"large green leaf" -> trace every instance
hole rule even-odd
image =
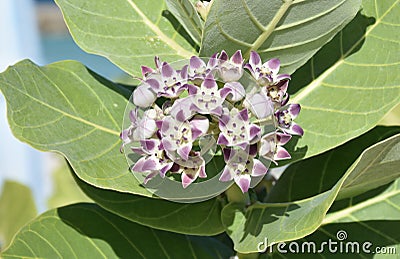
[[[324,48],[293,76],[292,91],[301,86],[307,85],[291,99],[295,102],[302,104],[302,111],[297,121],[304,129],[305,133],[303,137],[298,140],[296,148],[300,148],[297,153],[293,153],[296,158],[307,157],[318,154],[341,144],[373,128],[380,120],[388,112],[400,102],[400,75],[396,72],[400,69],[399,41],[398,24],[400,24],[400,5],[398,0],[377,1],[369,0],[364,0],[362,12],[331,42],[327,44]]]
[[[329,190],[313,197],[293,202],[277,203],[257,203],[251,206],[244,212],[240,210],[236,204],[229,204],[222,210],[222,220],[235,244],[235,250],[245,253],[257,252],[256,244],[263,241],[266,236],[271,243],[298,239],[314,232],[321,224],[328,210],[336,198],[339,192],[349,178],[363,177],[363,171],[358,170],[358,167],[364,167],[365,164],[371,161],[371,156],[384,157],[383,161],[391,161],[395,156],[398,161],[398,147],[400,144],[400,133],[367,149],[347,171],[339,181]]]
[[[221,205],[219,199],[213,199],[198,203],[191,203],[183,204],[159,199],[155,199],[97,188],[86,183],[76,177],[75,179],[79,186],[88,196],[105,209],[132,221],[154,228],[169,231],[186,234],[211,236],[225,231],[221,221]]]
[[[12,258],[209,258],[214,257],[227,258],[234,252],[214,238],[193,237],[152,229],[126,220],[108,212],[93,204],[77,204],[46,212],[21,230],[15,238],[12,244],[2,255],[3,259]]]
[[[18,230],[30,220],[36,216],[36,208],[34,200],[32,196],[31,190],[26,186],[16,182],[6,181],[2,187],[2,192],[0,196],[0,251],[7,247]]]
[[[174,25],[179,29],[180,25],[175,22],[171,23],[169,16],[163,12],[166,8],[164,0],[115,0],[111,1],[103,0],[90,1],[72,0],[55,0],[63,13],[67,25],[76,43],[85,51],[103,56],[130,74],[138,74],[141,65],[154,65],[154,56],[158,56],[168,61],[172,61],[190,57],[195,51],[185,38],[175,30]]]
[[[282,202],[293,201],[308,198],[330,189],[343,175],[347,170],[356,160],[364,150],[375,143],[400,132],[400,127],[377,127],[372,130],[355,139],[348,142],[334,149],[314,157],[309,158],[290,165],[279,179],[267,197],[267,202]],[[400,176],[399,171],[395,168],[391,170],[387,168],[376,168],[380,164],[376,161],[369,165],[370,170],[366,170],[360,174],[353,173],[345,183],[340,192],[344,194],[346,191],[346,186],[350,178],[357,177],[358,181],[364,182],[363,186],[369,189],[375,188],[379,185],[384,184]],[[363,159],[363,163],[369,163],[369,159]],[[366,173],[373,170],[372,176]],[[396,161],[400,164],[400,156]],[[361,164],[357,164],[357,168],[361,168]],[[366,189],[361,189],[362,193]]]
[[[136,194],[151,196],[139,183],[129,171],[125,156],[118,151],[121,144],[119,137],[124,112],[127,101],[126,97],[118,93],[131,94],[126,89],[110,82],[88,70],[78,62],[71,61],[59,62],[40,68],[29,61],[23,61],[9,68],[4,73],[0,74],[0,88],[4,95],[7,102],[7,111],[9,124],[15,136],[22,141],[27,143],[40,150],[47,151],[54,151],[62,154],[67,158],[77,175],[83,180],[95,186]]]
[[[203,22],[200,17],[192,3],[188,0],[165,0],[168,8],[185,29],[199,47],[201,41],[203,26]]]
[[[224,49],[231,53],[238,49],[242,50],[248,59],[250,50],[257,50],[263,59],[278,57],[282,63],[282,70],[286,73],[292,73],[314,55],[316,51],[334,37],[355,15],[360,8],[361,0],[314,0],[310,1],[298,0],[222,0],[214,2],[206,22],[201,49],[201,56],[209,56],[215,52]]]

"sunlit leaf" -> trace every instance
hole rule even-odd
[[[284,72],[292,73],[312,57],[315,52],[330,40],[352,19],[360,8],[361,0],[315,0],[311,1],[297,0],[222,0],[214,2],[206,22],[200,55],[209,56],[218,51],[224,49],[231,53],[238,49],[242,50],[248,59],[250,50],[257,50],[263,59],[277,58],[281,60]]]
[[[400,3],[395,0],[382,1],[364,0],[361,13],[332,41],[328,44],[305,66],[295,73],[291,84],[294,88],[292,90],[305,85],[305,87],[292,98],[292,102],[301,103],[302,110],[296,122],[304,127],[305,135],[296,142],[297,153],[292,153],[295,158],[308,157],[321,153],[345,142],[373,128],[384,116],[388,112],[400,103],[400,77],[398,71],[400,67],[399,42],[398,24],[400,24]]]
[[[192,3],[188,0],[166,0],[167,7],[181,24],[199,47],[200,45],[203,27],[203,22],[201,19]]]
[[[129,74],[134,74],[138,75],[140,70],[140,65],[154,66],[154,56],[158,56],[169,61],[177,60],[190,57],[195,51],[185,38],[175,31],[174,26],[180,26],[175,21],[170,21],[171,17],[162,12],[166,9],[165,0],[113,0],[112,2],[105,0],[90,1],[72,0],[56,0],[64,16],[64,18],[73,38],[80,47],[87,52],[97,54],[105,57],[125,71]]]
[[[265,237],[268,237],[269,242],[274,243],[293,240],[301,238],[314,232],[321,225],[328,210],[336,198],[342,187],[346,184],[352,183],[346,179],[363,178],[364,172],[360,169],[371,162],[371,157],[378,157],[377,161],[399,160],[399,153],[397,149],[400,144],[400,133],[371,147],[362,153],[355,163],[351,166],[340,180],[329,190],[310,198],[292,202],[274,203],[257,203],[248,207],[245,212],[241,211],[235,204],[229,204],[222,210],[222,220],[235,244],[235,250],[245,253],[253,252],[257,252],[257,244],[263,241]]]
[[[121,143],[119,137],[124,112],[127,101],[125,94],[131,95],[125,88],[106,80],[95,74],[79,63],[74,61],[57,62],[41,68],[28,61],[22,61],[0,75],[0,88],[7,102],[8,119],[13,133],[20,140],[27,143],[40,150],[47,151],[53,151],[63,154],[68,160],[76,173],[81,179],[99,187],[137,194],[152,196],[139,183],[129,170],[125,157],[119,150]]]
[[[267,202],[280,202],[293,201],[311,197],[325,191],[329,190],[343,175],[353,163],[354,163],[364,150],[377,142],[394,135],[400,133],[400,127],[377,127],[372,130],[334,149],[319,155],[290,165],[279,179],[267,198]],[[345,194],[348,181],[353,177],[357,177],[358,182],[363,182],[366,189],[359,189],[362,193],[368,189],[372,189],[391,181],[400,176],[398,170],[394,169],[390,170],[380,166],[379,161],[375,161],[375,163],[371,163],[368,168],[373,170],[373,175],[367,174],[370,170],[363,171],[359,174],[351,174],[339,193]],[[370,163],[369,159],[363,159],[365,165]],[[359,164],[356,168],[361,168]],[[373,155],[378,154],[375,151]]]

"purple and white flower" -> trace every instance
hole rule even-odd
[[[229,59],[229,57],[225,51],[223,50],[220,55],[219,58],[219,62],[218,66],[219,70],[219,75],[221,79],[225,82],[230,82],[237,81],[242,77],[243,73],[243,61],[244,61],[240,50],[236,51],[233,56]]]
[[[259,155],[273,162],[277,165],[277,160],[291,159],[290,155],[285,148],[281,147],[284,145],[290,140],[292,136],[289,134],[282,133],[276,132],[272,132],[265,135],[261,138],[260,144]]]
[[[225,164],[219,180],[224,182],[234,180],[243,192],[247,192],[251,184],[252,177],[263,177],[267,172],[267,166],[262,163],[267,160],[276,163],[280,160],[292,158],[284,146],[295,135],[303,136],[304,130],[293,121],[298,115],[301,108],[299,104],[288,104],[289,96],[287,91],[290,78],[289,74],[279,74],[280,64],[279,59],[271,59],[263,63],[259,55],[253,50],[250,54],[249,62],[243,66],[244,61],[240,49],[229,58],[226,52],[216,53],[206,62],[195,55],[180,69],[176,70],[169,64],[155,57],[155,69],[142,65],[143,78],[133,94],[133,103],[138,107],[129,113],[131,123],[129,127],[121,132],[122,147],[128,144],[133,152],[142,157],[131,167],[131,171],[147,173],[145,184],[159,173],[161,177],[174,174],[180,174],[183,188],[187,188],[199,178],[206,178],[205,161],[198,149],[203,149],[200,143],[203,136],[218,137],[217,142],[223,152]],[[250,72],[256,83],[242,83],[243,67]],[[155,103],[163,100],[158,97],[166,97],[161,110]],[[151,107],[146,111],[139,108]],[[269,130],[276,125],[273,132]]]
[[[262,63],[261,59],[258,53],[254,51],[251,51],[249,63],[245,64],[244,68],[248,69],[249,71],[261,86],[273,85],[283,80],[290,80],[290,75],[286,74],[278,74],[280,67],[280,62],[278,58],[271,59],[264,63]]]
[[[255,177],[262,176],[266,174],[268,170],[266,166],[259,160],[254,158],[257,152],[257,145],[255,144],[245,150],[241,149],[236,149],[228,148],[223,150],[224,158],[226,165],[219,179],[221,181],[225,182],[233,180],[239,186],[243,193],[247,192],[250,186],[251,181],[251,177]]]
[[[226,107],[224,113],[220,118],[219,125],[220,133],[217,142],[220,145],[224,145],[229,147],[238,146],[244,150],[248,145],[255,143],[259,139],[261,131],[260,127],[255,124],[250,123],[248,110],[244,109],[240,111],[238,109],[234,108],[229,111]]]
[[[207,64],[200,58],[196,56],[192,56],[190,59],[188,70],[188,75],[189,79],[199,84],[203,80],[204,80],[207,75],[215,70],[218,65],[218,57],[219,53],[214,53],[210,58]]]
[[[144,181],[145,184],[154,177],[158,174],[164,178],[166,173],[170,170],[174,163],[167,157],[164,150],[162,150],[162,146],[160,140],[156,139],[148,139],[140,141],[141,147],[135,148],[131,148],[135,153],[144,155],[131,167],[131,171],[136,172],[141,172],[148,173]]]
[[[225,98],[222,97],[221,93],[222,89],[219,91],[218,86],[212,74],[208,74],[201,85],[200,88],[194,85],[188,85],[188,91],[191,99],[190,99],[192,103],[190,107],[190,110],[197,112],[201,114],[211,114],[219,116],[222,114],[222,104]]]
[[[249,94],[246,98],[244,104],[244,106],[250,110],[252,114],[256,116],[259,119],[263,119],[274,114],[274,104],[264,91],[260,91],[253,94]]]
[[[161,136],[161,141],[163,148],[169,154],[175,152],[184,160],[186,160],[189,158],[189,154],[192,149],[193,141],[200,136],[204,135],[208,131],[209,123],[208,119],[202,116],[197,116],[193,118],[189,121],[185,121],[181,122],[176,120],[173,117],[169,116],[163,119],[160,132],[162,137]]]
[[[244,68],[248,69],[259,85],[266,88],[264,90],[271,99],[271,100],[280,105],[284,105],[288,102],[289,96],[287,93],[288,83],[290,79],[290,75],[286,74],[278,74],[280,67],[280,63],[279,59],[271,59],[264,63],[263,64],[260,57],[257,52],[252,51],[250,55],[249,63],[245,64]]]
[[[291,104],[275,112],[275,116],[277,120],[279,129],[280,129],[285,133],[289,134],[302,136],[304,133],[303,129],[297,124],[293,121],[298,115],[300,111],[301,107],[299,104]]]
[[[206,178],[207,176],[205,170],[205,162],[203,158],[201,156],[199,152],[191,152],[190,157],[189,155],[188,159],[184,160],[178,158],[174,159],[175,163],[171,169],[171,173],[174,173],[181,174],[181,180],[183,188],[186,188],[198,178]]]
[[[157,118],[158,120],[157,113],[156,109],[152,109],[145,111],[142,117],[139,116],[139,112],[138,108],[134,108],[136,109],[131,110],[129,114],[129,118],[132,124],[126,129],[121,132],[120,137],[123,142],[123,146],[130,143],[134,141],[138,141],[149,138],[156,132],[157,128],[156,123]]]

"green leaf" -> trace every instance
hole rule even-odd
[[[204,26],[203,22],[197,12],[197,11],[193,5],[189,0],[166,0],[167,9],[172,12],[172,13],[185,29],[197,45],[200,46],[201,39],[203,27]]]
[[[154,66],[154,56],[160,56],[163,60],[172,61],[190,57],[195,51],[185,38],[179,34],[163,12],[166,8],[164,0],[114,0],[111,2],[107,0],[86,1],[76,0],[55,0],[62,11],[64,18],[74,40],[81,48],[87,52],[104,56],[129,74],[134,74],[138,75],[140,70],[140,65]]]
[[[7,108],[8,120],[13,133],[18,139],[40,150],[61,153],[67,158],[79,178],[93,185],[101,188],[142,195],[151,196],[129,171],[125,156],[118,151],[121,144],[119,137],[125,107],[127,103],[126,95],[131,95],[127,89],[106,80],[90,71],[80,63],[72,61],[59,62],[42,67],[38,67],[29,61],[23,61],[8,69],[0,75],[0,88],[4,95],[7,102]]]
[[[363,199],[362,201],[355,203],[360,196],[352,196],[354,203],[343,209],[335,211],[331,213],[327,214],[323,222],[323,225],[335,223],[351,222],[355,221],[386,220],[400,220],[400,206],[398,205],[400,201],[400,179],[397,179],[388,187],[382,192],[378,195],[371,197],[368,199]]]
[[[155,199],[97,188],[90,185],[76,178],[75,179],[78,185],[87,195],[103,208],[131,221],[139,223],[143,225],[158,229],[170,231],[183,234],[202,235],[210,236],[225,232],[220,218],[221,212],[221,205],[219,199],[213,199],[198,203],[191,203],[183,204],[159,199]]]
[[[400,199],[400,179],[387,186],[373,190],[361,195],[353,197],[347,201],[347,205],[333,213],[328,213],[321,226],[311,235],[305,237],[293,242],[299,245],[299,249],[305,248],[305,252],[294,253],[290,252],[289,246],[296,250],[296,247],[288,241],[283,249],[288,252],[284,254],[279,252],[276,246],[273,249],[273,253],[265,254],[260,258],[316,258],[316,253],[322,258],[397,258],[398,252],[400,248],[400,232],[397,230],[400,223],[400,207],[398,206]],[[342,240],[343,246],[343,252],[339,252],[340,246],[340,240],[336,239],[338,234],[348,236]],[[366,241],[372,244],[367,247],[371,252],[367,253],[362,250],[362,246]],[[315,249],[319,252],[313,252],[313,245],[308,252],[308,246],[306,242],[311,242],[315,243]],[[338,243],[332,245],[332,250],[325,244],[323,248],[323,242],[329,242],[330,241]],[[376,254],[377,249],[381,249],[387,247],[386,254]],[[343,203],[343,200],[334,203]],[[354,247],[350,246],[350,241]],[[338,251],[334,251],[337,246]],[[357,253],[357,246],[359,250]]]
[[[10,247],[2,254],[2,258],[63,258],[113,258],[203,258],[218,257],[227,258],[234,252],[214,238],[193,237],[152,229],[126,220],[108,212],[93,204],[77,204],[46,212],[21,230]]]
[[[305,134],[291,150],[299,149],[297,154],[293,153],[296,158],[312,156],[323,152],[341,144],[373,128],[384,116],[388,112],[400,102],[400,78],[398,72],[400,65],[398,27],[400,23],[400,6],[397,0],[380,1],[364,0],[362,12],[332,41],[328,44],[314,57],[294,75],[291,85],[296,86],[306,86],[292,98],[292,102],[301,104],[302,110],[296,121],[303,127]]]
[[[336,148],[314,157],[291,164],[284,172],[268,195],[267,202],[282,202],[293,201],[308,198],[330,189],[344,174],[353,163],[354,163],[364,150],[377,142],[394,135],[400,133],[400,127],[377,127],[362,135]],[[389,171],[382,168],[372,167],[374,171],[373,175],[365,174],[368,170],[359,174],[352,174],[348,178],[359,177],[358,180],[364,182],[367,189],[372,189],[380,185],[396,179],[399,175],[398,169]],[[346,192],[344,189],[348,180],[346,180],[340,192]],[[368,163],[368,159],[363,159],[364,163]]]
[[[222,210],[222,220],[235,245],[235,250],[244,253],[258,252],[256,244],[262,242],[266,236],[270,243],[275,243],[298,239],[314,232],[321,224],[328,210],[336,198],[341,189],[348,179],[353,179],[358,176],[363,176],[363,172],[358,170],[358,166],[363,166],[366,162],[371,161],[371,156],[385,157],[389,162],[394,157],[398,157],[398,145],[400,145],[400,133],[371,147],[364,152],[337,183],[329,190],[313,197],[293,202],[279,203],[257,203],[251,206],[244,212],[239,209],[235,204],[229,204]]]
[[[27,223],[30,220],[35,217],[37,213],[35,203],[30,189],[24,185],[16,182],[10,181],[5,181],[2,192],[0,196],[0,251],[9,245],[13,237],[21,227]]]
[[[309,59],[353,18],[360,8],[361,0],[316,0],[312,1],[294,0],[221,0],[214,2],[207,19],[203,36],[202,46],[200,56],[209,56],[218,51],[225,49],[229,54],[241,48],[247,59],[251,50],[259,51],[263,60],[278,57],[282,63],[282,70],[286,73],[292,73]]]

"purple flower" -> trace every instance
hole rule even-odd
[[[258,139],[261,131],[260,127],[254,124],[250,123],[249,118],[248,110],[244,109],[240,111],[235,108],[229,111],[226,107],[224,113],[221,117],[219,123],[219,128],[221,132],[218,137],[217,144],[224,145],[229,147],[238,146],[244,149],[249,145],[255,143]]]
[[[161,128],[160,132],[162,136],[162,143],[163,147],[167,152],[169,154],[176,151],[182,159],[187,160],[190,152],[192,148],[192,142],[198,137],[203,135],[207,132],[209,125],[208,119],[202,116],[196,116],[189,121],[185,121],[181,122],[177,120],[170,116],[168,116],[163,119]]]
[[[286,74],[278,74],[280,67],[280,63],[279,59],[274,58],[264,63],[262,63],[261,59],[258,53],[254,51],[251,51],[249,63],[245,64],[244,68],[248,69],[255,79],[259,82],[261,86],[271,85],[283,80],[290,80],[290,75]]]
[[[182,70],[176,70],[171,67],[167,62],[163,62],[159,68],[161,74],[150,74],[150,78],[155,80],[150,83],[151,87],[157,94],[157,96],[162,96],[171,98],[175,98],[179,96],[186,88],[186,84],[188,79],[188,67],[187,65],[182,68]]]
[[[291,104],[275,112],[275,116],[277,120],[279,129],[280,129],[285,133],[289,134],[302,136],[304,133],[303,129],[297,124],[293,121],[298,115],[300,111],[301,108],[299,104]]]
[[[218,91],[218,86],[212,74],[210,72],[206,77],[200,87],[200,88],[196,86],[192,85],[188,85],[188,91],[191,99],[192,105],[190,106],[190,110],[197,112],[201,114],[213,114],[219,116],[222,114],[222,104],[225,98],[222,97],[221,93],[222,89]]]
[[[257,146],[255,143],[246,150],[238,149],[234,149],[228,148],[223,150],[224,158],[226,165],[219,179],[221,181],[225,182],[233,180],[239,186],[243,193],[247,192],[250,186],[251,179],[252,175],[254,177],[262,176],[266,174],[268,170],[260,160],[254,158],[257,152]]]
[[[154,103],[157,98],[157,94],[156,93],[153,89],[152,85],[156,84],[158,85],[159,84],[157,80],[153,79],[149,79],[147,80],[143,80],[136,88],[133,93],[133,103],[137,106],[143,108],[149,107]]]
[[[218,64],[220,78],[225,82],[230,82],[237,81],[242,77],[243,73],[243,58],[240,50],[236,51],[233,56],[229,59],[229,57],[225,51],[223,50],[219,58],[219,66]]]
[[[144,113],[141,119],[138,114],[138,110],[137,108],[130,111],[129,116],[131,123],[129,127],[121,132],[120,137],[123,142],[123,146],[132,142],[133,141],[138,141],[149,138],[156,132],[157,128],[156,124],[157,116],[157,112],[155,109],[151,109],[144,112]]]
[[[160,140],[156,139],[149,139],[140,141],[141,147],[131,148],[136,153],[144,155],[131,167],[131,171],[136,172],[141,172],[148,173],[144,181],[145,184],[151,179],[159,173],[161,177],[165,177],[165,174],[170,170],[173,165],[173,163],[166,155],[162,147]]]
[[[253,114],[259,119],[263,119],[267,117],[272,115],[274,112],[274,107],[273,103],[270,98],[271,97],[268,97],[264,91],[260,91],[253,94],[249,94],[246,98],[244,104],[244,106],[250,110],[252,114]]]
[[[271,133],[264,135],[261,139],[261,147],[260,145],[259,155],[277,164],[276,160],[280,160],[289,159],[292,157],[290,155],[285,148],[281,146],[285,144],[291,139],[292,135],[283,133],[275,132],[271,132]]]
[[[195,83],[201,83],[201,80],[204,80],[207,75],[211,72],[214,71],[218,64],[218,53],[214,53],[216,54],[212,55],[207,64],[201,59],[200,58],[196,56],[192,56],[190,59],[189,65],[188,72],[189,79],[195,81]]]
[[[280,67],[280,63],[279,59],[272,59],[262,64],[261,59],[257,52],[252,51],[250,55],[249,63],[245,64],[244,68],[248,69],[252,75],[256,80],[260,86],[265,86],[267,94],[274,102],[284,105],[287,103],[289,97],[287,93],[288,81],[290,79],[290,75],[286,74],[278,74]]]
[[[181,180],[183,188],[185,188],[195,181],[198,177],[202,178],[206,178],[207,176],[205,170],[205,162],[203,158],[201,157],[199,152],[191,152],[190,156],[186,160],[178,159],[180,158],[174,159],[175,163],[173,167],[171,169],[171,173],[174,173],[181,174]]]

